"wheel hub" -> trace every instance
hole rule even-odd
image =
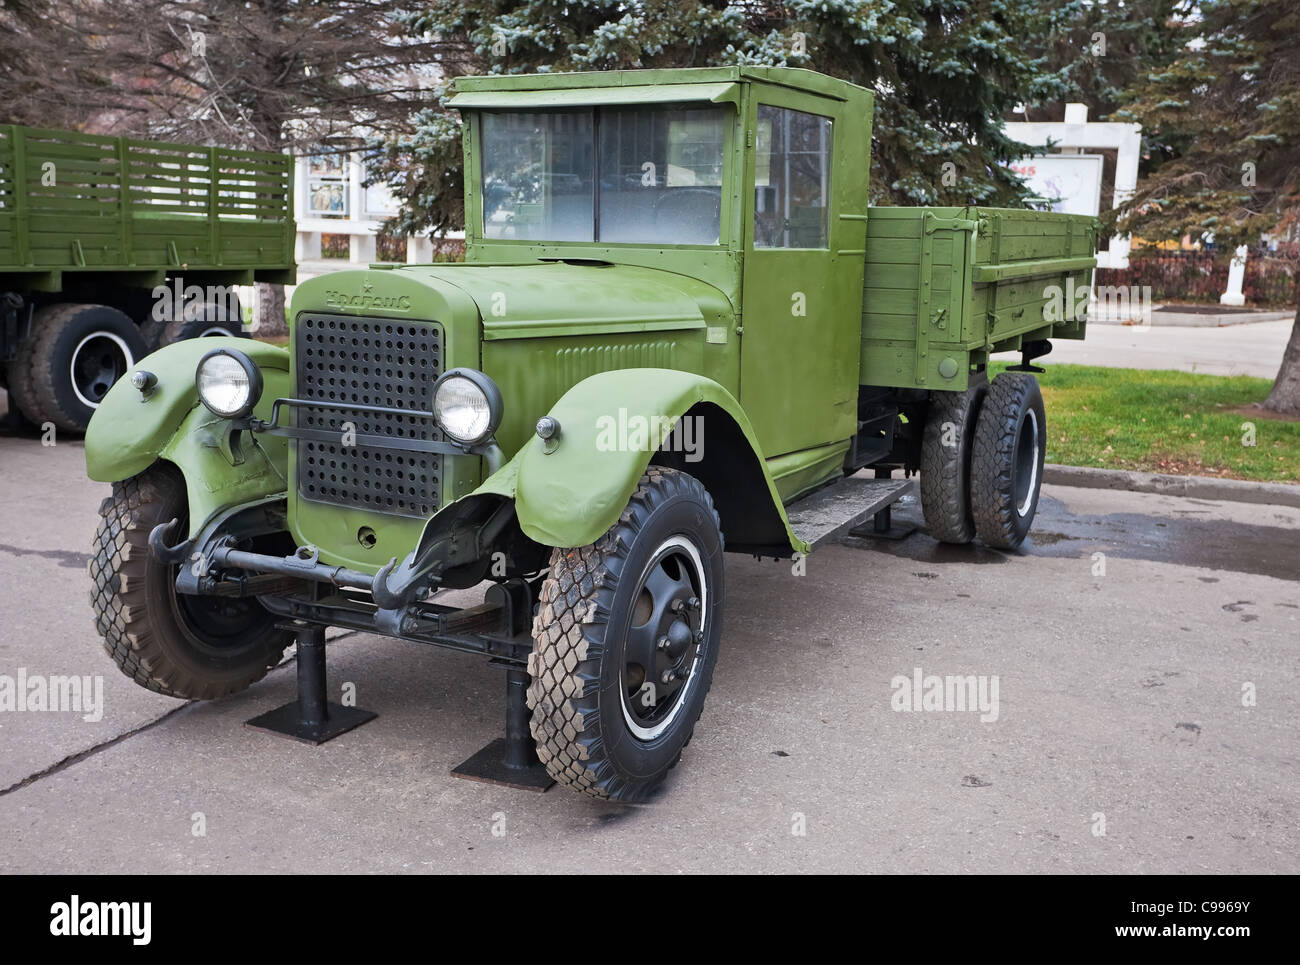
[[[97,408],[110,388],[134,363],[132,353],[123,339],[109,330],[91,333],[81,340],[72,353],[70,372],[72,388],[79,401],[90,408]]]
[[[624,712],[629,726],[640,739],[652,739],[666,728],[678,712],[693,679],[704,641],[703,569],[696,549],[682,537],[673,537],[655,553],[639,582],[624,654],[623,682]]]
[[[1015,497],[1017,513],[1022,517],[1027,515],[1037,488],[1037,483],[1039,448],[1039,432],[1037,415],[1031,408],[1022,426],[1013,463],[1015,475]]]

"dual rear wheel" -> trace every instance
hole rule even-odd
[[[10,398],[30,421],[38,425],[50,422],[63,431],[82,432],[112,385],[148,352],[145,341],[132,319],[116,308],[102,305],[62,304],[41,308],[33,318],[31,331],[18,347],[17,354],[8,367],[7,378]]]
[[[196,301],[186,304],[179,318],[151,319],[141,326],[120,309],[106,305],[68,303],[47,305],[35,311],[29,332],[21,342],[5,373],[11,405],[36,427],[51,423],[62,431],[82,433],[110,388],[146,355],[168,344],[195,337],[248,335],[242,331],[238,304],[228,306]]]
[[[974,384],[963,393],[933,392],[922,443],[921,474],[922,508],[930,535],[942,542],[962,544],[977,538],[987,546],[1002,549],[1017,549],[1029,532],[1038,504],[1046,447],[1046,421],[1041,393],[1036,378],[1025,372],[1002,372],[990,383]]]

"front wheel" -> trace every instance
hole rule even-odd
[[[292,636],[289,631],[275,627],[275,618],[254,599],[202,597],[177,593],[175,585],[177,566],[160,563],[149,552],[147,541],[152,527],[178,517],[183,532],[187,515],[184,479],[171,465],[159,462],[141,474],[113,485],[113,494],[103,502],[89,566],[92,610],[106,651],[124,674],[151,691],[184,699],[215,699],[239,692],[261,678],[278,663]]]
[[[554,550],[533,628],[534,645],[528,668],[532,678],[527,697],[538,755],[555,781],[595,797],[624,802],[641,800],[664,780],[690,739],[711,682],[721,636],[725,580],[722,537],[716,512],[705,487],[688,473],[653,466],[648,469],[619,519],[593,546]]]

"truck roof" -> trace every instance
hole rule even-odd
[[[608,97],[620,88],[615,99],[620,103],[635,103],[642,99],[638,94],[644,93],[646,102],[666,100],[662,88],[671,85],[708,85],[718,88],[715,94],[705,99],[717,102],[732,101],[735,85],[754,81],[781,86],[843,101],[859,98],[866,90],[857,85],[810,70],[799,68],[751,66],[682,68],[464,76],[455,78],[450,106],[466,108],[504,106],[508,103],[520,103],[520,93],[528,102],[527,92],[604,91]],[[499,101],[492,95],[514,95]]]

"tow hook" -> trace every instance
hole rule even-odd
[[[412,554],[404,563],[404,568],[410,575],[394,589],[389,586],[389,578],[397,566],[397,558],[393,558],[378,571],[373,578],[370,589],[373,599],[381,611],[399,611],[426,594],[436,580],[443,566],[436,564],[421,574]]]
[[[148,543],[151,554],[157,561],[166,564],[178,564],[188,559],[192,553],[195,543],[193,539],[186,540],[173,546],[166,545],[179,521],[177,517],[168,522],[157,525],[150,532]]]

